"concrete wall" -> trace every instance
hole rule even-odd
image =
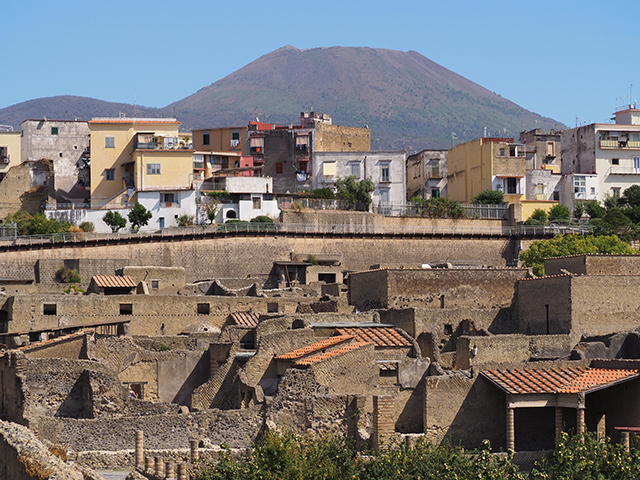
[[[556,275],[561,273],[560,269],[564,269],[574,274],[581,275],[640,275],[640,256],[636,255],[576,255],[567,257],[551,258],[545,259],[545,269],[546,275]]]

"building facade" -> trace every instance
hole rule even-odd
[[[77,204],[81,205],[89,201],[91,184],[90,169],[90,130],[86,121],[78,121],[34,119],[22,121],[21,128],[21,161],[51,160],[53,164],[54,186],[54,195],[57,203],[64,204]]]
[[[447,197],[447,182],[448,164],[447,160],[448,154],[448,150],[424,150],[416,154],[408,156],[406,163],[406,199],[409,200],[415,196],[427,198]]]
[[[0,130],[0,181],[4,178],[9,169],[13,166],[19,165],[21,162],[21,132],[8,131]]]
[[[583,194],[589,199],[596,199],[602,202],[607,196],[620,197],[626,188],[640,183],[640,109],[631,108],[614,113],[615,124],[604,124],[596,123],[571,129],[562,133],[562,173],[572,176],[573,194],[562,201],[572,208],[574,200],[582,199]],[[589,179],[596,176],[596,183]]]
[[[450,199],[464,203],[470,203],[474,196],[485,190],[503,191],[505,200],[509,203],[519,203],[526,195],[526,188],[525,175],[526,171],[525,146],[519,143],[515,143],[513,138],[492,138],[482,137],[456,146],[449,150],[448,157],[447,194]]]

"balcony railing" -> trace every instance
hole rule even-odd
[[[633,167],[615,166],[611,166],[609,172],[610,175],[640,175],[640,168]]]
[[[600,140],[600,147],[603,148],[628,149],[640,149],[640,141],[631,141],[608,139]]]

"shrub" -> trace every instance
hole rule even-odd
[[[81,283],[81,278],[78,271],[74,269],[63,266],[57,270],[56,274],[59,279],[64,283]]]
[[[190,215],[185,214],[180,216],[179,216],[177,220],[179,228],[180,227],[184,227],[193,225],[194,223],[193,224],[194,217]]]
[[[17,235],[27,235],[27,228],[32,218],[32,215],[25,211],[19,211],[15,213],[10,215],[5,218],[5,222],[15,224],[17,228]]]
[[[504,199],[504,195],[502,191],[496,191],[488,189],[479,193],[471,199],[471,204],[483,204],[502,205],[506,203]]]
[[[69,230],[70,224],[67,222],[60,222],[54,219],[49,219],[42,213],[35,213],[27,225],[27,235],[40,235],[57,233]]]
[[[568,221],[571,217],[571,213],[568,207],[561,204],[557,204],[550,208],[548,215],[550,223],[551,222],[564,221]]]
[[[250,222],[255,223],[274,223],[274,220],[268,216],[264,215],[260,215],[255,217],[250,220]]]
[[[547,218],[548,218],[547,214],[544,210],[540,209],[535,209],[529,219],[525,221],[525,225],[545,225],[547,222]]]
[[[464,211],[458,202],[442,197],[433,197],[426,199],[419,197],[412,197],[410,202],[416,206],[418,211],[418,216],[433,218],[462,218]]]
[[[371,193],[375,190],[376,186],[370,179],[363,179],[358,181],[355,176],[348,176],[342,179],[338,178],[335,183],[337,194],[336,192],[336,197],[344,200],[347,204],[349,209],[367,211],[372,202]]]
[[[307,262],[312,264],[313,265],[318,265],[319,263],[319,262],[316,256],[312,254],[311,254],[307,256],[306,261]]]
[[[316,189],[315,189],[311,191],[313,198],[324,199],[334,199],[335,195],[332,189],[327,187]]]
[[[79,228],[83,230],[81,231],[88,232],[93,232],[95,229],[95,227],[93,223],[89,221],[85,221],[85,222],[80,223]]]

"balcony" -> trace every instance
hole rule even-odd
[[[640,175],[640,168],[632,167],[616,166],[612,166],[609,171],[609,175]]]
[[[198,162],[194,161],[193,164],[193,169],[196,170],[204,170],[204,162],[202,161]]]
[[[263,155],[264,153],[263,151],[263,147],[257,147],[252,146],[251,148],[250,146],[250,153],[253,155]]]
[[[623,140],[611,139],[604,139],[600,141],[600,148],[609,149],[640,149],[640,141]]]

